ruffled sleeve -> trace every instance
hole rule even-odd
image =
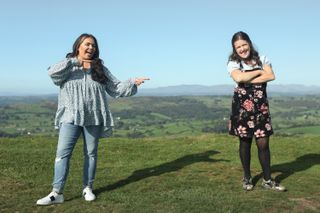
[[[122,82],[112,75],[110,71],[105,67],[104,66],[104,71],[107,78],[106,89],[107,93],[111,96],[115,98],[122,97],[126,97],[135,95],[137,92],[137,87],[135,84],[133,79],[130,79],[126,81]]]
[[[49,75],[52,79],[55,85],[59,86],[65,82],[69,77],[72,71],[75,66],[80,66],[80,65],[79,61],[75,58],[67,58],[53,65],[48,68],[48,73]]]

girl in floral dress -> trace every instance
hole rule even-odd
[[[271,64],[266,56],[259,56],[259,53],[255,50],[249,37],[246,33],[240,31],[234,34],[232,38],[232,43],[233,51],[229,58],[227,67],[230,75],[237,84],[232,101],[232,111],[229,123],[229,134],[239,137],[240,142],[239,149],[239,153],[244,172],[243,183],[243,189],[248,191],[253,189],[250,167],[251,153],[251,146],[253,137],[255,137],[258,150],[258,154],[264,177],[261,185],[265,188],[280,191],[286,191],[284,187],[275,182],[271,179],[269,138],[273,133],[266,90],[267,82],[275,79]]]

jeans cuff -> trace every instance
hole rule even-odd
[[[55,188],[53,188],[52,191],[57,192],[55,193],[62,194],[63,192],[63,190]]]

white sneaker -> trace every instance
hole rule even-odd
[[[83,193],[82,193],[86,201],[92,201],[96,199],[96,197],[93,193],[91,188],[87,187],[86,186],[83,190]]]
[[[267,181],[263,179],[262,182],[262,187],[266,188],[267,189],[271,189],[277,191],[283,192],[286,191],[286,188],[278,183],[275,183],[277,182],[271,180],[271,179]]]
[[[58,194],[57,192],[53,191],[49,194],[49,195],[43,198],[38,200],[36,203],[38,205],[44,205],[59,204],[64,202],[64,198],[63,194]]]
[[[252,178],[251,177],[248,179],[244,177],[242,181],[243,185],[243,189],[246,191],[250,191],[253,190],[253,186],[254,187],[252,183]]]

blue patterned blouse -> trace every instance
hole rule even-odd
[[[105,66],[104,71],[107,78],[107,84],[102,84],[92,79],[90,70],[84,70],[76,58],[67,58],[62,61],[49,67],[48,70],[50,76],[55,84],[60,87],[58,102],[58,107],[55,119],[55,127],[59,128],[62,123],[72,123],[79,126],[100,125],[104,126],[104,131],[100,137],[109,137],[112,133],[112,128],[114,125],[113,118],[108,105],[108,94],[114,98],[131,96],[137,93],[137,87],[134,83],[134,79],[129,79],[128,81],[122,82],[115,78]]]

